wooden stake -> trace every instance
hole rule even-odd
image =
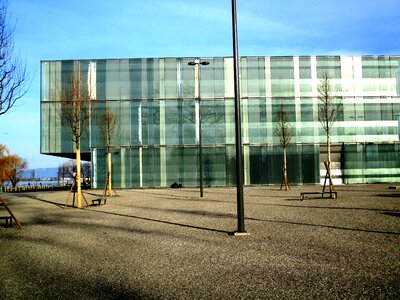
[[[76,182],[76,177],[75,177],[70,190],[68,194],[68,196],[64,207],[66,207],[69,202],[70,196],[72,192],[73,194],[73,207],[74,205],[75,195],[77,192],[76,188],[75,190]],[[81,195],[85,201],[87,206],[89,206],[89,205],[86,198],[82,192],[81,191]],[[82,208],[80,207],[78,206],[78,208]]]
[[[105,186],[103,192],[103,198],[107,196],[106,195],[107,193],[110,198],[112,196],[112,192],[110,191],[114,191],[115,195],[117,195],[117,194],[116,190],[112,187],[111,186],[111,177],[109,172],[108,172],[106,177],[106,181]]]
[[[326,169],[326,173],[324,182],[323,191],[322,190],[323,194],[325,191],[327,180],[329,180],[329,185],[330,197],[332,198],[336,198],[334,192],[336,192],[335,188],[334,187],[330,171],[330,162],[326,162],[325,160],[324,165]]]

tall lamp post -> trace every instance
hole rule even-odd
[[[243,181],[243,160],[242,153],[241,130],[241,121],[240,102],[239,69],[238,46],[236,11],[236,0],[232,0],[232,26],[233,44],[234,80],[235,102],[235,128],[236,150],[236,171],[237,193],[237,214],[238,227],[237,231],[232,234],[236,235],[247,235],[245,230],[244,213]]]
[[[198,59],[196,59],[196,60],[188,62],[189,67],[190,66],[194,66],[197,74],[197,95],[198,111],[199,121],[198,125],[199,131],[198,129],[199,135],[199,166],[200,188],[200,197],[202,198],[204,194],[203,193],[203,171],[202,150],[202,128],[201,107],[201,103],[200,84],[200,80],[201,76],[200,71],[200,65],[205,66],[211,64],[207,61],[202,61]]]

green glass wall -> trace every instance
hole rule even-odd
[[[345,144],[343,148],[343,163],[344,183],[362,183],[385,182],[399,182],[400,166],[400,144],[367,144],[361,143],[359,144]]]
[[[234,144],[234,111],[233,60],[229,57],[200,58],[211,63],[200,68],[201,81],[199,92],[197,69],[187,64],[195,58],[160,58],[59,61],[43,61],[41,69],[41,153],[73,157],[74,146],[66,130],[62,126],[55,109],[60,91],[67,86],[72,74],[81,78],[82,83],[91,95],[96,111],[82,143],[83,157],[92,161],[95,186],[101,187],[104,182],[105,162],[104,142],[96,125],[107,107],[118,115],[119,125],[113,146],[114,186],[129,187],[167,186],[177,180],[188,186],[198,186],[199,105],[196,97],[200,94],[201,119],[205,184],[210,185],[231,185],[235,183],[234,172],[235,149]],[[343,109],[332,130],[331,142],[336,143],[371,143],[380,144],[398,142],[398,116],[400,112],[400,56],[297,56],[293,57],[241,57],[240,64],[242,123],[246,184],[280,184],[281,168],[281,150],[278,137],[274,133],[276,112],[283,106],[288,114],[290,125],[295,133],[288,151],[293,174],[289,172],[289,180],[293,183],[319,183],[319,144],[325,143],[325,134],[317,120],[318,95],[317,89],[324,72],[329,75],[337,100],[343,104]]]

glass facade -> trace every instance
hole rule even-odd
[[[54,105],[62,88],[71,75],[79,76],[91,95],[96,111],[102,111],[109,107],[117,113],[119,124],[117,138],[112,148],[113,171],[113,185],[117,187],[165,187],[178,180],[185,186],[199,186],[199,122],[201,118],[204,182],[208,186],[223,186],[235,184],[235,165],[233,61],[231,57],[200,58],[210,63],[199,68],[187,64],[196,58],[167,58],[53,61],[43,61],[41,71],[41,153],[69,157],[74,156],[74,145],[62,126]],[[288,151],[288,174],[290,183],[320,183],[321,167],[320,144],[326,143],[325,133],[317,120],[318,102],[317,88],[325,71],[329,74],[336,98],[343,104],[343,109],[332,131],[331,142],[337,144],[344,144],[336,167],[340,172],[343,182],[400,181],[400,169],[398,165],[398,116],[400,112],[400,56],[296,56],[292,57],[241,57],[240,66],[243,147],[245,174],[245,184],[277,184],[281,183],[282,153],[278,138],[274,132],[274,116],[283,104],[295,133]],[[104,186],[106,170],[105,146],[100,137],[94,116],[82,144],[83,158],[92,161],[93,187]],[[372,159],[387,162],[382,168],[369,167],[372,160],[370,152],[379,155]],[[382,169],[391,169],[387,177]],[[369,146],[372,142],[375,148]]]

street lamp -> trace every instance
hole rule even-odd
[[[200,188],[200,196],[202,199],[203,195],[203,172],[202,151],[202,121],[201,116],[200,89],[200,80],[201,76],[200,71],[200,65],[205,66],[211,64],[207,61],[201,61],[197,58],[196,60],[188,62],[189,67],[190,66],[194,66],[197,73],[197,94],[198,112],[199,120],[198,124],[199,140],[199,166]]]
[[[237,208],[238,228],[234,235],[247,235],[245,230],[244,211],[243,181],[243,160],[242,153],[241,130],[241,123],[240,100],[239,72],[238,44],[236,12],[236,0],[232,0],[232,28],[233,42],[234,70],[235,104],[235,128],[236,150],[236,170],[237,192]]]

